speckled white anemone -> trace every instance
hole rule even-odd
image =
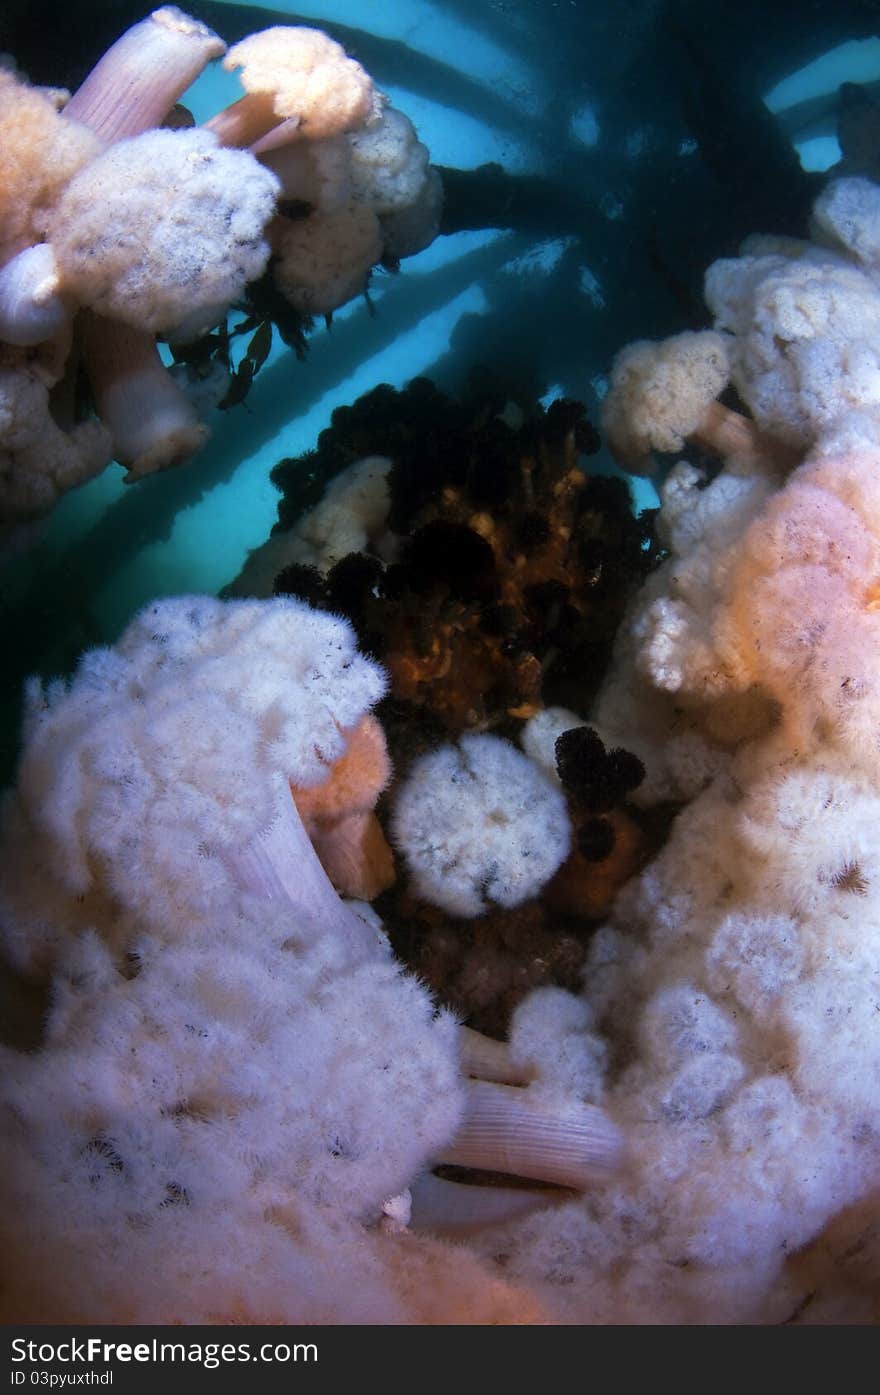
[[[59,288],[104,314],[143,329],[166,331],[203,309],[214,312],[232,302],[264,269],[269,251],[263,231],[273,213],[279,185],[274,176],[246,152],[223,149],[209,132],[196,130],[158,130],[118,143],[83,169],[67,186],[48,229],[58,269]]]
[[[396,797],[392,823],[392,838],[404,856],[417,894],[457,916],[472,917],[484,913],[492,904],[510,908],[534,896],[559,867],[570,849],[571,830],[564,795],[537,766],[508,742],[490,735],[470,735],[421,757],[414,763]]]

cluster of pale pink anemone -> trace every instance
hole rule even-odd
[[[229,49],[210,28],[167,5],[122,34],[74,94],[32,87],[14,72],[0,71],[0,512],[8,521],[44,515],[62,493],[92,477],[115,458],[133,480],[191,457],[209,434],[193,402],[164,367],[155,335],[184,342],[215,326],[271,262],[276,287],[301,316],[328,314],[365,290],[372,266],[417,252],[436,236],[441,200],[440,180],[407,117],[390,107],[362,67],[325,33],[305,27],[276,27],[251,35]],[[224,67],[238,71],[245,95],[199,127],[175,104],[208,63],[224,55]],[[84,369],[96,414],[82,421],[75,385]]]

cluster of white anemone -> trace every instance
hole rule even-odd
[[[438,1296],[419,1279],[424,1268],[459,1272],[455,1254],[413,1232],[468,1230],[541,1203],[544,1192],[461,1187],[430,1175],[439,1161],[579,1188],[614,1169],[619,1155],[619,1131],[593,1102],[563,1102],[528,1084],[529,1070],[501,1045],[462,1029],[395,960],[370,908],[340,899],[314,849],[301,814],[337,777],[386,681],[380,667],[359,653],[349,623],[290,599],[225,602],[193,595],[154,603],[136,617],[115,647],[88,652],[70,682],[30,686],[23,757],[0,824],[0,942],[19,972],[52,984],[53,1004],[40,1048],[29,1054],[0,1046],[0,1166],[5,1224],[1,1307],[6,1317],[165,1322],[419,1320]],[[445,1292],[446,1319],[500,1321],[530,1307],[473,1265],[472,1292]],[[358,771],[348,767],[331,802],[360,806]]]
[[[204,442],[208,432],[191,401],[163,367],[155,345],[156,332],[184,341],[215,325],[271,260],[278,289],[302,315],[327,314],[365,290],[373,265],[418,251],[436,236],[440,207],[440,181],[406,116],[390,108],[362,67],[325,33],[305,27],[275,27],[244,39],[228,51],[218,35],[172,6],[165,6],[123,34],[73,95],[33,88],[12,71],[0,71],[0,493],[0,513],[9,520],[45,513],[59,495],[118,459],[132,479],[186,459]],[[224,55],[224,66],[240,71],[244,96],[197,129],[168,115],[205,64]],[[75,423],[62,380],[85,364],[101,425]]]

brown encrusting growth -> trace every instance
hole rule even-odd
[[[500,1039],[506,1036],[512,1012],[525,995],[534,989],[552,984],[576,992],[593,922],[560,913],[551,913],[543,897],[510,910],[494,909],[476,919],[460,920],[418,899],[404,888],[380,898],[376,904],[396,953],[446,1003],[480,1031]]]
[[[588,705],[607,664],[613,635],[631,589],[653,564],[644,524],[633,517],[624,481],[586,475],[577,461],[598,448],[598,438],[580,404],[560,400],[513,426],[501,415],[504,398],[481,397],[469,405],[452,402],[426,380],[415,380],[401,393],[384,386],[334,414],[332,427],[321,436],[314,470],[311,461],[283,461],[272,476],[287,496],[278,507],[283,526],[315,500],[316,488],[302,495],[303,476],[319,482],[367,454],[391,457],[389,525],[397,555],[389,565],[363,552],[340,560],[323,581],[297,566],[276,577],[276,590],[301,595],[351,616],[362,643],[390,670],[392,707],[402,715],[385,719],[395,756],[394,727],[417,718],[434,739],[435,731],[505,730],[551,703]]]
[[[465,733],[489,731],[515,741],[525,721],[546,706],[563,705],[586,711],[609,663],[614,634],[632,590],[654,564],[656,552],[647,521],[634,517],[624,480],[586,474],[581,458],[598,450],[599,440],[581,404],[564,400],[524,412],[490,389],[465,402],[451,400],[423,378],[399,392],[384,385],[335,413],[314,454],[276,466],[272,477],[284,495],[278,508],[282,533],[319,502],[325,483],[368,455],[389,458],[387,529],[374,547],[342,556],[326,573],[297,561],[276,575],[275,592],[291,594],[352,619],[362,647],[386,665],[391,690],[378,708],[397,777],[404,777],[415,757]],[[513,1009],[529,989],[549,983],[575,989],[592,928],[606,915],[617,889],[644,862],[647,841],[635,812],[624,808],[643,771],[634,756],[605,749],[590,728],[576,728],[559,769],[575,834],[571,854],[540,896],[514,909],[498,909],[466,922],[417,898],[403,880],[376,903],[396,950],[440,996],[482,1031],[504,1035]],[[394,786],[378,805],[380,820],[393,803]]]

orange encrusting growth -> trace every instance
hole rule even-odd
[[[347,750],[331,767],[328,779],[322,784],[305,789],[291,786],[294,801],[324,868],[337,890],[351,897],[370,901],[395,881],[393,855],[373,810],[376,800],[391,778],[391,765],[382,728],[376,717],[367,714],[348,734]]]
[[[642,869],[649,850],[644,832],[624,810],[617,808],[602,816],[613,826],[614,840],[612,850],[600,861],[588,859],[577,847],[576,837],[574,848],[544,891],[545,903],[552,909],[598,921],[610,913],[614,901],[623,884]],[[572,811],[576,836],[579,825],[578,811]]]

